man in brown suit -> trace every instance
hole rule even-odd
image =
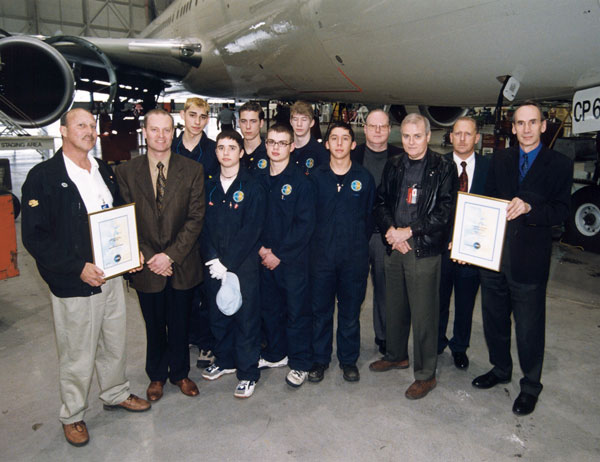
[[[194,289],[202,280],[202,268],[198,238],[202,227],[205,211],[203,168],[201,164],[171,152],[171,144],[174,131],[173,120],[169,113],[156,109],[147,113],[144,119],[143,134],[147,141],[148,154],[133,159],[117,168],[116,175],[125,202],[135,202],[139,241],[144,267],[142,271],[131,275],[131,285],[136,289],[146,326],[147,340],[146,370],[151,382],[147,391],[148,400],[156,401],[162,397],[164,384],[167,378],[189,396],[198,395],[198,387],[189,378],[188,318]]]

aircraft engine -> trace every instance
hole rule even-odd
[[[28,128],[47,125],[55,121],[71,106],[74,96],[75,85],[72,71],[67,61],[56,49],[40,40],[35,38],[20,36],[12,36],[0,39],[0,109],[21,126]]]
[[[420,114],[427,118],[433,127],[444,128],[452,127],[455,122],[458,118],[467,114],[468,112],[468,108],[456,107],[432,106],[426,106],[420,105],[418,107]],[[390,109],[390,114],[399,124],[407,114],[407,110],[405,106],[401,105],[392,105]]]
[[[419,106],[420,113],[429,120],[433,127],[446,128],[452,127],[456,120],[460,117],[465,116],[468,112],[468,108],[458,107],[430,106]]]

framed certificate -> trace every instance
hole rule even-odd
[[[103,270],[106,279],[118,276],[140,266],[139,247],[135,211],[135,203],[96,212],[88,215],[93,254],[94,264]]]
[[[457,201],[450,259],[462,261],[499,272],[506,225],[506,209],[509,201],[466,193],[459,191]]]

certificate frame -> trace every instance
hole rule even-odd
[[[478,266],[495,271],[499,271],[500,267],[506,227],[506,209],[509,201],[501,199],[467,193],[458,192],[450,258],[456,260]]]
[[[109,279],[119,276],[131,270],[140,266],[140,257],[135,208],[135,203],[128,204],[88,214],[88,217],[94,264],[104,272],[104,278]]]

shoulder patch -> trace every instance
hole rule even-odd
[[[308,158],[305,163],[306,167],[310,169],[314,167],[314,159],[310,158]]]
[[[292,190],[292,186],[290,184],[286,184],[282,186],[281,193],[285,196],[287,196],[291,194]]]
[[[351,189],[356,192],[360,191],[362,188],[362,183],[358,180],[353,180],[351,184]]]
[[[244,199],[244,195],[243,191],[239,190],[233,194],[233,200],[237,203],[239,203],[243,201]]]
[[[267,163],[266,159],[260,159],[257,164],[257,167],[261,169],[265,169],[267,165]]]

